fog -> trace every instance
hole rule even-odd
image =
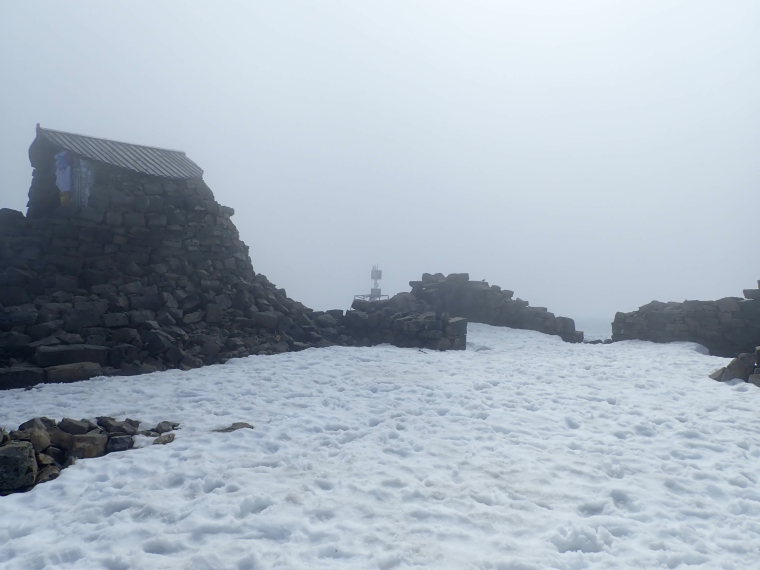
[[[760,180],[760,3],[753,1],[449,1],[409,2],[302,1],[256,2],[149,1],[79,2],[14,2],[4,6],[0,34],[3,128],[0,140],[0,206],[24,210],[32,171],[26,154],[37,122],[49,128],[184,151],[205,170],[204,178],[220,202],[237,210],[233,220],[250,249],[254,267],[295,298],[316,309],[347,308],[355,294],[369,292],[371,265],[384,269],[383,293],[403,292],[423,272],[463,272],[506,288],[534,304],[580,320],[632,310],[651,300],[711,299],[740,294],[760,277],[755,247],[758,241],[757,191]]]

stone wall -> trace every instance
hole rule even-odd
[[[361,300],[355,300],[352,305],[352,309],[345,314],[342,324],[357,344],[368,346],[386,343],[401,347],[417,347],[438,350],[464,350],[466,345],[467,319],[451,317],[445,312],[436,312],[409,293],[401,293],[387,300],[373,302]]]
[[[756,346],[760,344],[760,289],[749,289],[744,291],[744,299],[737,297],[727,297],[716,301],[652,302],[640,307],[637,311],[626,313],[618,312],[612,324],[613,341],[637,339],[658,342],[687,341],[698,343],[708,348],[711,354],[719,356],[732,357],[740,353],[754,352]]]
[[[564,340],[570,342],[582,342],[584,333],[575,330],[574,320],[566,317],[558,317],[543,307],[531,307],[527,301],[513,298],[514,293],[483,281],[471,281],[467,273],[451,274],[447,277],[439,273],[434,275],[425,273],[420,281],[410,281],[411,295],[426,305],[429,310],[464,318],[470,321],[499,326],[531,330],[559,336]]]
[[[311,310],[288,298],[286,293],[252,270],[247,248],[230,219],[234,211],[218,204],[202,179],[172,180],[136,174],[103,165],[99,167],[88,207],[76,211],[57,207],[43,216],[24,217],[20,212],[0,209],[0,387],[20,387],[43,381],[68,381],[103,374],[139,373],[170,368],[192,368],[238,356],[275,353],[329,344],[337,340],[323,336],[311,318]],[[32,187],[40,190],[49,176],[36,169]]]

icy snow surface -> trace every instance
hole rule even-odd
[[[0,498],[0,567],[5,570],[64,569],[479,569],[490,570],[704,568],[757,568],[760,552],[760,444],[758,416],[760,389],[748,384],[719,384],[705,376],[727,360],[703,355],[696,345],[625,342],[612,345],[573,345],[538,333],[470,324],[468,351],[440,353],[390,347],[320,349],[268,357],[251,357],[190,372],[174,371],[130,378],[112,378],[2,392],[0,423],[11,427],[34,416],[65,417],[130,416],[151,424],[164,419],[182,423],[175,442],[80,461],[55,480],[26,493]],[[238,420],[255,424],[255,429],[220,434],[210,431]]]

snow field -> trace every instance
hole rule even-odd
[[[64,417],[129,416],[150,424],[169,419],[183,424],[174,442],[77,462],[56,480],[27,493],[0,498],[0,567],[8,570],[59,569],[400,569],[567,570],[625,568],[752,568],[760,553],[760,443],[757,415],[760,391],[749,384],[719,384],[705,376],[727,360],[701,354],[696,345],[628,342],[605,345],[572,345],[545,334],[470,324],[468,351],[440,353],[383,346],[363,349],[335,347],[267,357],[251,357],[189,372],[173,371],[129,378],[112,378],[2,392],[0,423],[11,427],[34,416]],[[210,431],[237,421],[251,422],[256,429],[217,434]]]

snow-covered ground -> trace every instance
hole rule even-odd
[[[756,568],[760,557],[760,389],[748,384],[719,384],[706,375],[727,360],[703,355],[695,345],[627,342],[610,345],[574,345],[537,333],[470,324],[468,351],[440,353],[390,347],[320,349],[268,357],[251,357],[190,372],[175,371],[130,378],[112,378],[1,393],[0,422],[11,427],[34,416],[90,418],[100,415],[181,422],[176,442],[80,461],[55,480],[26,493],[0,498],[0,567],[6,570],[63,569],[478,569],[489,570],[706,568]],[[210,431],[237,421],[251,422],[256,428],[221,434]]]

